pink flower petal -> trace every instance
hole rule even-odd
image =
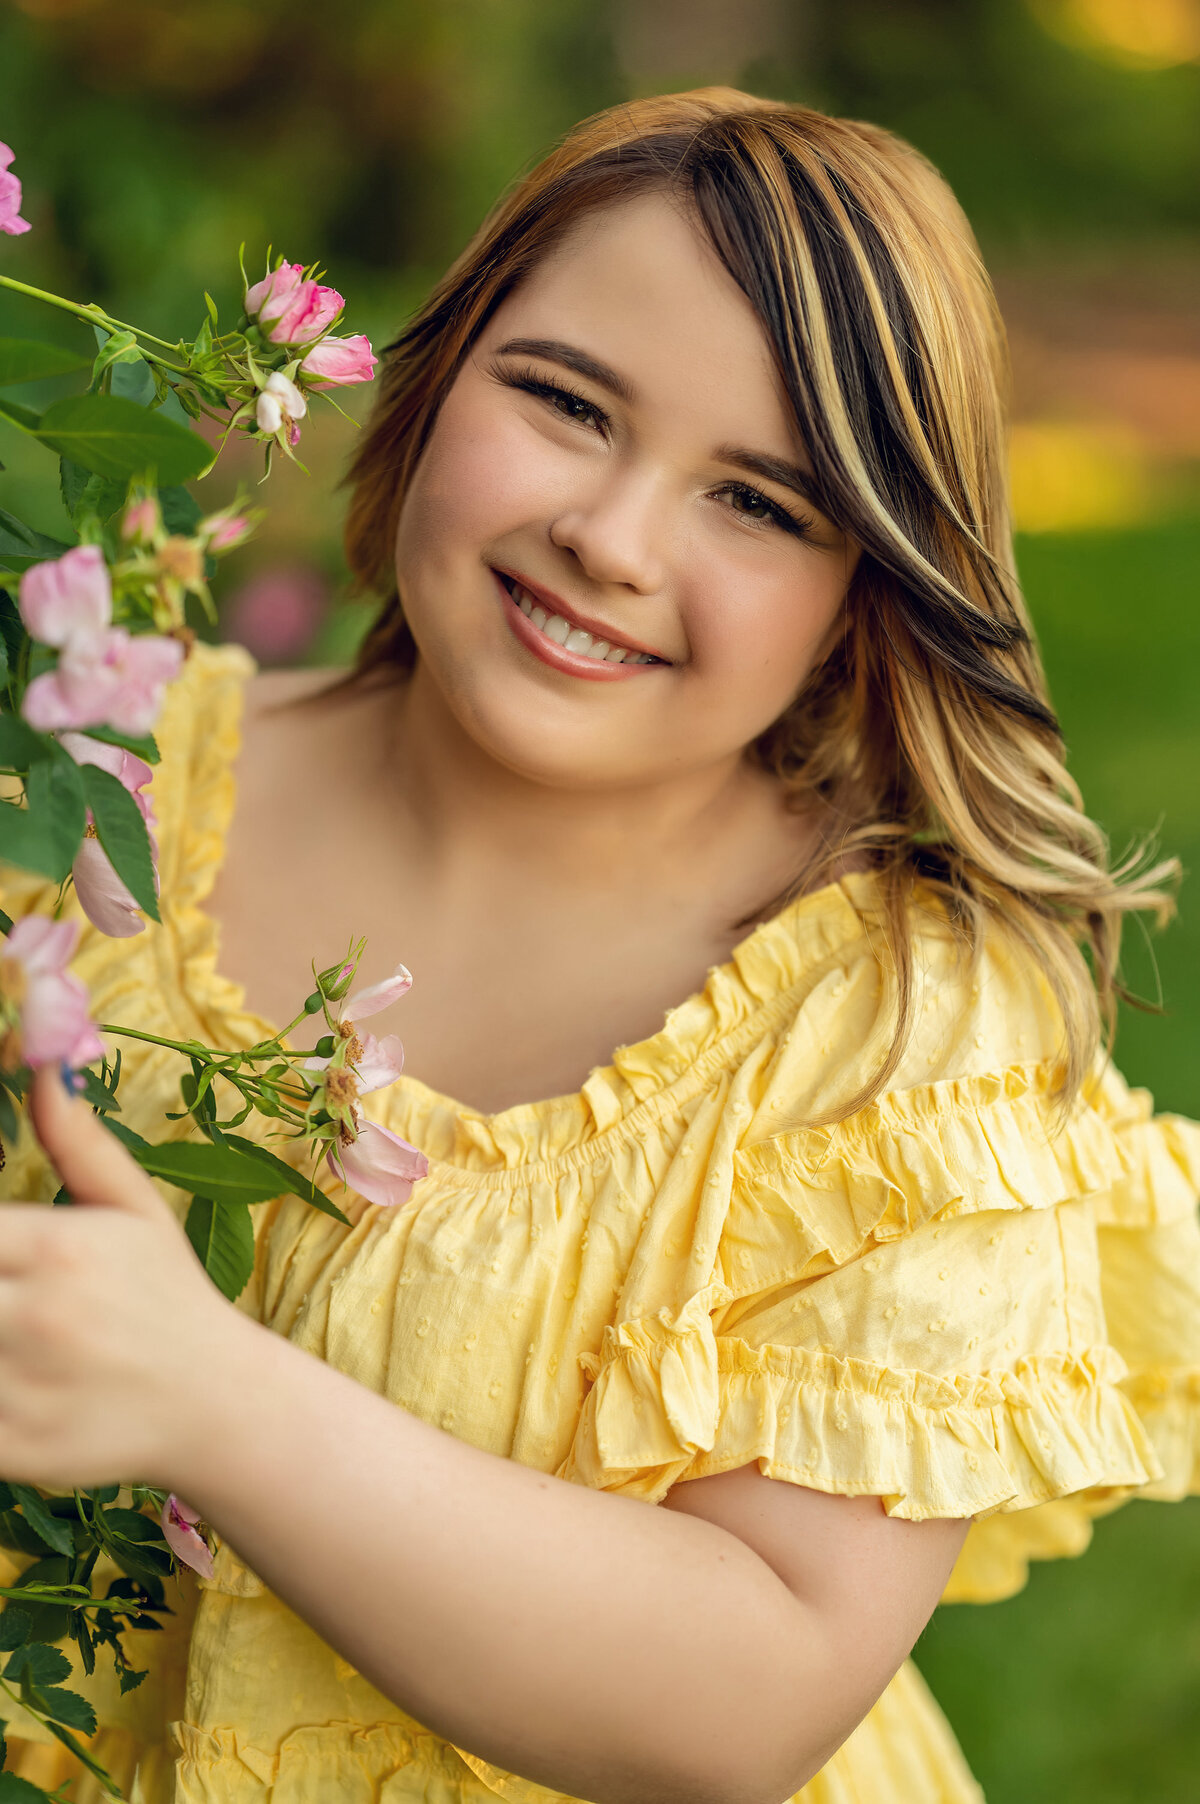
[[[112,594],[109,573],[102,553],[97,546],[78,546],[57,559],[31,565],[20,579],[19,608],[25,627],[38,643],[56,647],[63,647],[73,634],[83,629],[101,630],[110,624],[112,612]]]
[[[311,280],[302,284],[295,290],[288,307],[269,328],[267,336],[272,343],[285,345],[310,343],[324,335],[344,308],[344,299],[337,291]],[[260,326],[264,317],[260,311]]]
[[[165,1501],[161,1515],[161,1525],[168,1545],[179,1560],[205,1578],[213,1577],[213,1558],[211,1550],[195,1526],[201,1521],[199,1514],[172,1493]]]
[[[0,966],[13,961],[24,969],[24,992],[20,1004],[20,1034],[23,1057],[31,1067],[65,1063],[74,1069],[104,1056],[105,1049],[90,1018],[88,994],[82,982],[64,969],[74,948],[78,930],[76,922],[56,922],[43,915],[21,917],[0,946]]]
[[[404,1062],[403,1046],[398,1036],[390,1035],[378,1040],[370,1033],[360,1035],[365,1051],[355,1067],[361,1093],[366,1094],[382,1088],[394,1082],[402,1073]]]
[[[260,326],[273,321],[288,309],[303,281],[303,266],[284,263],[245,291],[244,303],[247,316],[258,319]]]
[[[406,967],[400,963],[393,976],[366,988],[346,1001],[342,1008],[342,1017],[356,1022],[381,1011],[400,999],[412,986],[412,977]]]
[[[349,385],[374,379],[376,359],[369,341],[364,334],[344,338],[327,336],[312,348],[301,364],[301,372],[313,386]]]
[[[369,1202],[393,1208],[408,1201],[413,1187],[428,1172],[428,1160],[421,1152],[387,1129],[369,1120],[362,1120],[356,1141],[346,1147],[331,1147],[327,1155],[328,1162],[337,1175]]]
[[[72,877],[79,902],[89,920],[102,932],[111,937],[130,937],[144,930],[145,923],[139,905],[119,876],[97,839],[85,837],[73,862]]]
[[[6,144],[0,143],[0,231],[10,235],[19,235],[31,229],[30,222],[18,217],[22,199],[22,187],[18,178],[8,172],[14,153]]]
[[[77,923],[70,921],[55,921],[44,915],[30,915],[18,919],[0,947],[0,956],[15,958],[21,962],[30,976],[55,975],[63,971],[73,952],[78,931]]]

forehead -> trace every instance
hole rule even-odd
[[[694,409],[720,413],[714,430],[773,437],[780,452],[795,447],[782,387],[764,327],[747,298],[724,267],[699,222],[689,217],[681,201],[655,190],[583,216],[499,308],[486,334],[494,343],[513,333],[562,339],[601,358],[628,379],[640,401],[678,404],[686,396]]]

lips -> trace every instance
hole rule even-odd
[[[561,644],[542,631],[519,607],[511,592],[506,577],[494,568],[493,576],[509,630],[522,647],[540,662],[559,672],[593,682],[620,682],[647,678],[670,667],[664,664],[629,661],[617,663],[595,659]]]
[[[589,633],[595,640],[604,641],[633,653],[643,654],[665,664],[672,662],[655,648],[645,644],[623,633],[617,633],[605,623],[587,615],[523,573],[513,568],[494,566],[496,573],[510,593],[514,585],[519,585],[550,614],[554,614],[566,620],[570,626]]]

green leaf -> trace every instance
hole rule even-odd
[[[20,1506],[27,1521],[45,1544],[59,1554],[74,1555],[74,1540],[70,1524],[51,1514],[46,1502],[35,1490],[30,1487],[14,1483],[10,1485],[16,1503]]]
[[[224,1144],[253,1158],[274,1172],[280,1183],[280,1189],[301,1197],[319,1211],[346,1225],[351,1225],[348,1217],[310,1180],[267,1149],[236,1134],[222,1133],[222,1139]]]
[[[56,345],[40,342],[9,338],[0,338],[0,387],[41,380],[75,371],[86,366],[87,359]]]
[[[179,1142],[151,1145],[120,1123],[103,1116],[105,1126],[128,1148],[139,1165],[150,1174],[189,1192],[208,1195],[218,1202],[240,1204],[271,1200],[279,1196],[283,1187],[271,1166],[238,1150],[209,1143]]]
[[[26,1674],[33,1685],[52,1684],[71,1675],[71,1664],[67,1657],[57,1648],[42,1642],[25,1642],[14,1651],[3,1669],[5,1677],[14,1678]]]
[[[53,756],[53,742],[29,727],[23,719],[9,712],[0,712],[0,766],[11,767],[18,770],[26,770],[39,760]]]
[[[39,430],[41,417],[33,410],[15,402],[0,397],[0,417],[25,432],[36,436]]]
[[[112,1507],[103,1511],[103,1521],[105,1528],[115,1535],[129,1542],[140,1544],[148,1542],[161,1544],[164,1539],[160,1523],[153,1518],[137,1510],[121,1507]]]
[[[0,1771],[0,1804],[53,1804],[50,1795],[40,1787],[9,1771]]]
[[[104,477],[123,479],[154,470],[161,486],[184,483],[209,465],[213,454],[203,438],[161,414],[118,395],[89,394],[56,400],[42,415],[35,434],[52,449]]]
[[[31,1618],[28,1612],[9,1602],[0,1613],[0,1651],[8,1652],[14,1650],[28,1639],[31,1626]]]
[[[85,518],[94,517],[102,523],[106,522],[125,505],[128,481],[111,480],[94,474],[69,458],[63,457],[60,461],[60,487],[63,503],[77,529]]]
[[[65,751],[61,755],[42,759],[32,765],[26,787],[28,805],[24,810],[8,803],[0,803],[0,859],[60,882],[67,876],[83,836],[85,821],[84,793],[78,767]]]
[[[106,334],[102,328],[96,327],[95,331],[100,347],[92,367],[93,383],[97,382],[107,368],[120,364],[137,364],[149,378],[149,372],[137,344],[136,335],[128,329]],[[141,399],[140,395],[132,395],[128,398]],[[114,392],[122,392],[117,390],[114,382]]]
[[[137,1670],[129,1668],[121,1668],[118,1673],[119,1690],[121,1695],[125,1695],[139,1686],[147,1676],[147,1669]]]
[[[195,497],[184,487],[177,485],[161,490],[158,497],[165,526],[169,532],[186,537],[193,536],[203,511]]]
[[[34,562],[59,557],[72,548],[69,545],[40,533],[4,509],[0,507],[0,564],[11,570],[23,570]]]
[[[19,1607],[31,1617],[30,1635],[32,1639],[48,1642],[58,1641],[70,1631],[71,1612],[66,1606],[40,1601],[26,1592],[19,1601]],[[40,1585],[65,1585],[68,1581],[73,1560],[59,1555],[52,1555],[35,1561],[21,1573],[19,1583],[22,1588]],[[8,1520],[24,1522],[24,1518],[16,1517]]]
[[[40,1687],[38,1693],[38,1703],[52,1719],[91,1736],[95,1733],[97,1725],[96,1713],[87,1700],[77,1693],[60,1687]]]
[[[242,1204],[218,1204],[198,1194],[192,1200],[185,1223],[188,1238],[209,1275],[222,1293],[232,1302],[240,1295],[254,1269],[254,1233],[248,1205]]]
[[[115,776],[95,765],[79,766],[86,801],[92,812],[98,838],[116,873],[139,905],[152,920],[159,921],[152,850],[146,823],[133,796]]]
[[[89,726],[86,730],[87,736],[129,750],[149,764],[155,765],[160,762],[159,748],[153,735],[138,736],[125,733],[111,727]]]

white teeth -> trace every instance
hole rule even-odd
[[[515,603],[535,627],[567,650],[594,660],[616,663],[628,662],[647,664],[658,661],[652,657],[603,640],[597,640],[584,629],[574,627],[562,617],[551,614],[519,584],[512,583],[511,592]]]

